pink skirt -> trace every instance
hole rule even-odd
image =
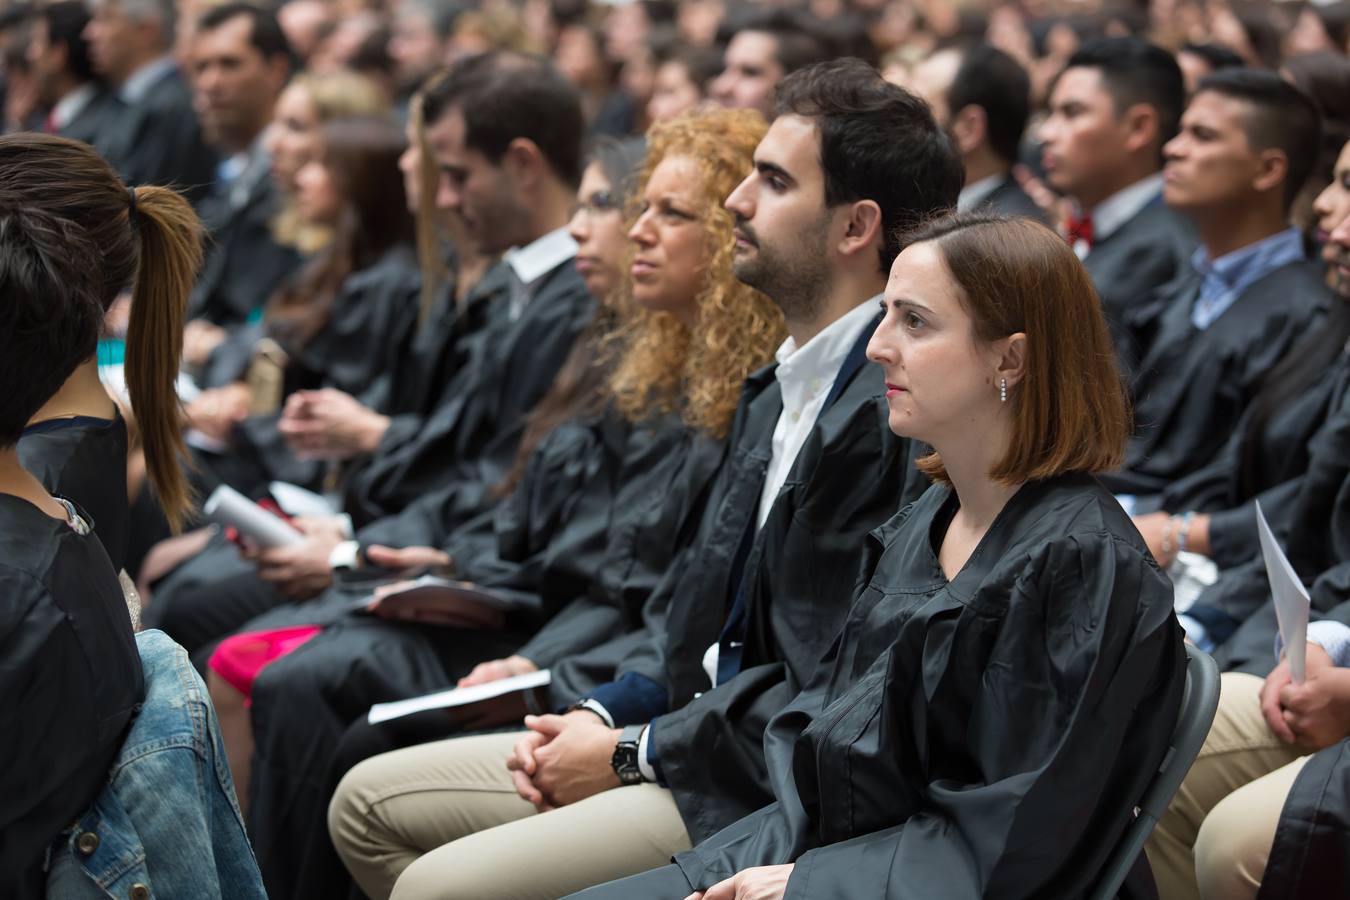
[[[310,625],[239,634],[222,641],[208,661],[209,667],[250,700],[254,682],[261,671],[274,661],[293,652],[321,631],[322,627]]]

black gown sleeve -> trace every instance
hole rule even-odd
[[[1140,551],[1108,535],[1054,542],[1030,559],[1010,584],[1009,608],[983,659],[965,657],[936,629],[923,652],[921,686],[883,681],[875,711],[880,716],[908,715],[929,693],[946,694],[943,709],[916,710],[935,732],[916,736],[940,762],[909,785],[888,784],[866,769],[876,732],[868,725],[848,753],[854,762],[843,772],[838,754],[823,785],[844,778],[856,792],[869,784],[881,794],[871,804],[875,809],[890,803],[896,824],[813,847],[819,831],[802,818],[803,800],[816,807],[816,797],[782,797],[777,815],[762,816],[753,836],[738,839],[722,854],[712,854],[705,888],[719,875],[758,865],[796,861],[785,897],[791,900],[855,897],[859,884],[885,898],[1022,898],[1077,895],[1094,874],[1126,825],[1132,806],[1154,769],[1139,761],[1162,756],[1179,707],[1184,665],[1179,629],[1163,596],[1167,583]],[[819,715],[822,722],[846,723],[819,739],[845,743],[860,705],[857,692],[877,689],[875,666],[888,666],[886,654],[854,686]],[[799,744],[797,786],[802,785],[801,766],[817,763]],[[1134,772],[1113,783],[1102,772]],[[827,827],[847,830],[847,823],[831,821]]]

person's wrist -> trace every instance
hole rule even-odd
[[[373,411],[369,411],[362,431],[361,450],[366,453],[374,453],[378,448],[391,422],[390,417]]]

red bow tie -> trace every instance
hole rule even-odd
[[[1070,216],[1067,225],[1066,239],[1071,247],[1075,247],[1079,241],[1084,241],[1090,251],[1094,241],[1094,227],[1091,215],[1086,213],[1081,216]]]

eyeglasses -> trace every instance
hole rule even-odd
[[[596,191],[578,202],[576,211],[584,211],[589,215],[595,215],[617,211],[621,208],[620,198],[610,191]]]

